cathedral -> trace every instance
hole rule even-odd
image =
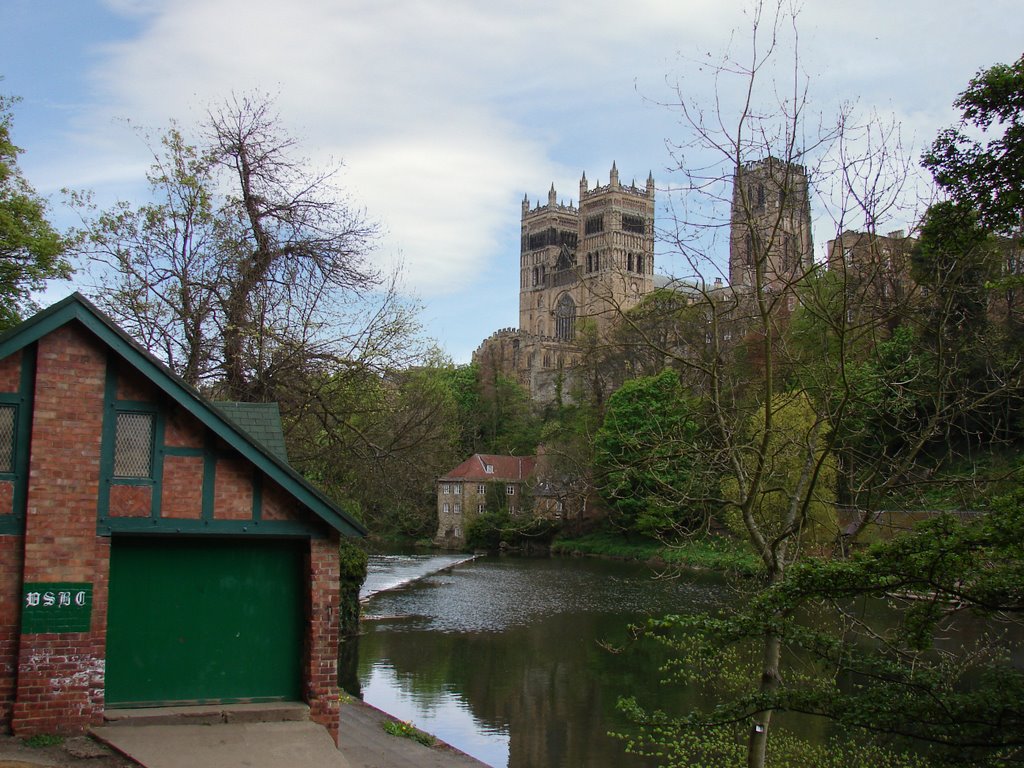
[[[650,173],[644,186],[622,184],[614,162],[606,185],[597,184],[591,189],[585,173],[580,180],[578,206],[560,202],[553,184],[548,193],[547,205],[531,205],[527,196],[522,200],[519,302],[519,327],[499,330],[486,339],[474,353],[473,360],[485,371],[497,371],[519,382],[536,402],[553,402],[561,393],[568,398],[573,370],[579,359],[578,335],[586,329],[602,340],[620,317],[656,288],[673,284],[655,272],[654,234],[655,184]],[[751,286],[759,253],[768,290],[780,289],[813,263],[807,177],[803,167],[771,158],[742,165],[735,175],[730,230],[729,279],[736,292]]]

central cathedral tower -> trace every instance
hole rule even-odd
[[[578,323],[586,318],[595,322],[599,336],[614,322],[617,315],[633,306],[653,288],[654,248],[654,179],[649,173],[645,187],[623,186],[614,162],[607,185],[590,188],[585,174],[581,178],[579,189],[579,208],[559,202],[554,185],[549,189],[547,205],[531,207],[527,196],[522,200],[520,299],[519,330],[541,338],[570,344],[575,339]]]

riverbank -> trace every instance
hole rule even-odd
[[[761,571],[761,565],[756,556],[736,541],[722,536],[710,535],[669,545],[647,538],[635,536],[628,538],[618,533],[607,531],[595,531],[579,537],[555,540],[551,545],[551,554],[556,555],[580,555],[646,562],[659,562],[671,567],[738,573],[753,576]]]

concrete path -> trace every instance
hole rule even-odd
[[[484,764],[445,744],[428,747],[410,739],[390,735],[383,730],[383,723],[393,717],[354,698],[342,702],[339,735],[340,747],[336,748],[326,729],[307,720],[308,710],[304,705],[238,705],[222,708],[183,707],[107,713],[109,725],[91,729],[96,737],[146,768],[488,768]]]
[[[391,716],[357,699],[350,699],[342,703],[339,733],[339,748],[352,768],[489,768],[485,764],[446,744],[440,743],[432,747],[427,747],[411,739],[393,736],[383,731],[383,723],[387,720],[395,720]]]
[[[116,749],[147,768],[291,768],[295,767],[324,768],[352,768],[337,749],[325,728],[310,721],[300,722],[227,723],[213,725],[139,725],[128,727],[105,727],[92,729],[95,735]]]

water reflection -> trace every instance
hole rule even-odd
[[[655,645],[634,646],[620,656],[608,652],[598,641],[626,644],[629,624],[648,614],[705,610],[730,597],[722,581],[712,576],[676,581],[657,581],[651,571],[638,565],[587,560],[483,558],[426,578],[401,590],[378,594],[366,607],[366,632],[360,642],[359,675],[366,701],[414,723],[496,768],[643,766],[650,764],[623,754],[621,743],[607,736],[608,730],[626,727],[614,707],[620,694],[638,694],[647,704],[676,709],[681,693],[656,685],[658,667],[664,660],[661,649]]]
[[[412,681],[400,679],[398,672],[387,661],[379,661],[371,666],[363,685],[363,698],[379,708],[405,720],[411,720],[420,728],[453,745],[491,766],[507,766],[509,754],[509,735],[507,727],[497,728],[476,719],[468,705],[457,692],[444,690],[417,691]]]

